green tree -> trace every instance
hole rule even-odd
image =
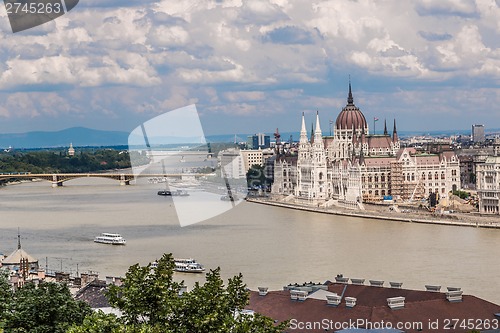
[[[119,321],[115,315],[111,314],[106,314],[99,310],[99,311],[91,313],[90,315],[86,316],[81,325],[77,325],[75,324],[68,329],[67,333],[108,333],[123,332],[123,325]]]
[[[183,284],[173,281],[174,262],[171,254],[165,254],[157,263],[157,267],[153,269],[150,264],[142,267],[137,264],[130,267],[121,287],[111,286],[107,294],[110,304],[122,311],[124,322],[130,325],[137,325],[146,322],[152,325],[161,324],[168,328],[172,325],[170,321],[175,308],[179,307],[180,301],[178,294]]]
[[[12,294],[12,299],[9,313],[6,318],[5,327],[6,332],[17,333],[61,333],[66,332],[67,328],[74,323],[81,324],[86,316],[91,313],[91,309],[86,303],[74,300],[66,284],[50,283],[41,283],[37,286],[32,283],[28,283]]]
[[[174,261],[171,254],[165,254],[157,263],[157,267],[135,265],[130,267],[123,282],[123,286],[111,286],[107,295],[111,305],[121,310],[124,316],[119,319],[122,325],[118,328],[109,324],[111,319],[106,317],[104,323],[95,314],[85,323],[89,328],[88,332],[98,332],[99,325],[103,325],[103,332],[158,333],[229,333],[246,333],[250,332],[261,333],[276,333],[283,332],[288,323],[275,325],[273,320],[259,314],[251,315],[242,314],[242,310],[248,304],[249,294],[241,274],[229,279],[226,288],[220,275],[220,269],[211,270],[206,276],[206,282],[202,285],[196,283],[192,291],[179,295],[179,291],[184,287],[183,283],[173,282]],[[83,325],[72,327],[69,333],[81,333],[86,332]]]
[[[8,319],[8,314],[10,313],[10,309],[12,302],[13,293],[8,281],[8,272],[5,270],[0,268],[0,332],[2,332],[6,322]]]

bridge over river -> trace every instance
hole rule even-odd
[[[129,185],[131,181],[137,178],[168,178],[193,179],[200,177],[207,176],[207,174],[198,173],[158,174],[141,173],[136,175],[127,173],[51,173],[44,174],[22,173],[5,173],[0,175],[0,181],[3,180],[16,179],[20,180],[24,179],[28,180],[39,179],[45,180],[51,182],[53,187],[63,186],[63,182],[78,178],[95,177],[113,179],[119,181],[120,185]]]

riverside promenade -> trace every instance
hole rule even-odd
[[[275,198],[269,197],[246,198],[247,202],[262,204],[317,213],[354,217],[363,218],[412,223],[420,223],[454,226],[500,229],[500,216],[486,216],[477,214],[463,213],[444,214],[440,215],[422,211],[400,212],[390,211],[388,206],[370,205],[365,204],[366,210],[351,210],[336,206],[326,208],[313,206],[295,202],[285,202]]]

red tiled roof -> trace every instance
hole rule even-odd
[[[396,161],[396,158],[394,157],[372,157],[374,158],[369,157],[365,157],[364,160],[366,166],[390,166],[390,164],[392,161]]]
[[[462,302],[448,302],[444,293],[422,291],[348,284],[343,297],[357,297],[357,303],[354,308],[347,308],[344,299],[338,307],[328,306],[325,300],[321,300],[309,298],[302,302],[290,300],[290,291],[273,291],[264,296],[259,296],[257,292],[251,292],[250,301],[248,308],[279,321],[283,321],[293,319],[297,322],[314,322],[331,321],[332,325],[360,320],[373,324],[384,322],[391,323],[393,328],[398,328],[397,323],[413,325],[414,329],[402,329],[406,332],[418,332],[419,327],[411,323],[421,323],[424,332],[429,332],[429,323],[439,322],[439,328],[436,332],[466,332],[471,330],[459,327],[449,330],[444,329],[444,324],[451,319],[456,319],[460,322],[470,320],[474,321],[476,329],[481,325],[481,321],[496,321],[495,314],[500,312],[500,306],[473,296],[464,295]],[[393,310],[388,307],[386,298],[405,296],[405,304],[403,309]],[[346,285],[334,283],[328,286],[329,291],[341,295]],[[316,329],[306,330],[298,330],[288,329],[289,332],[325,332],[324,326]],[[333,329],[329,332],[337,331],[339,329]]]
[[[388,136],[368,136],[367,138],[370,149],[373,148],[390,148],[392,139]]]
[[[445,157],[448,162],[451,162],[453,156],[457,162],[458,159],[455,152],[453,151],[445,151],[440,154],[441,159],[443,157]]]
[[[440,163],[440,160],[438,155],[421,155],[423,156],[416,155],[417,164],[422,165],[422,164],[427,165],[435,165]]]

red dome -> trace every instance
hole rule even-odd
[[[367,129],[367,123],[365,118],[362,112],[357,107],[352,104],[348,104],[340,113],[337,118],[336,123],[336,127],[339,129],[345,129],[349,130],[354,128],[355,129]]]
[[[354,104],[350,81],[349,83],[349,91],[347,100],[347,104],[338,116],[336,121],[336,125],[337,129],[350,130],[352,129],[357,130],[367,129],[367,123],[365,118],[363,114]]]

